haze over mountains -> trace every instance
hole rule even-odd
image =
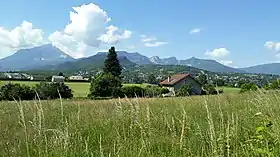
[[[0,71],[21,70],[41,69],[44,70],[70,70],[68,69],[77,70],[87,68],[102,67],[104,61],[106,57],[106,52],[98,52],[97,54],[87,58],[75,59],[50,44],[49,44],[29,49],[23,49],[18,51],[12,55],[2,59],[0,59]],[[175,57],[161,58],[157,56],[149,57],[143,55],[137,52],[131,53],[124,51],[117,51],[119,58],[121,64],[126,67],[132,67],[138,65],[154,64],[165,65],[181,65],[190,66],[201,69],[214,72],[245,73],[252,73],[273,74],[280,75],[280,63],[276,63],[259,65],[246,68],[241,68],[239,69],[227,66],[224,65],[214,60],[203,59],[199,59],[194,57],[187,59],[183,60],[179,60]]]

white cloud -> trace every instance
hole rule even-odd
[[[224,65],[228,66],[232,64],[233,62],[234,61],[226,60],[220,60],[219,62]]]
[[[160,47],[158,46],[169,44],[166,42],[155,42],[151,43],[146,43],[145,46],[148,47]]]
[[[158,41],[156,37],[150,37],[146,35],[140,35],[141,39],[142,42],[146,44],[143,44],[147,47],[159,47],[159,46],[168,44],[167,42],[159,41]]]
[[[128,30],[121,30],[117,27],[112,25],[107,26],[111,19],[108,15],[107,12],[102,9],[96,4],[91,3],[89,4],[85,4],[77,7],[73,7],[73,11],[70,12],[70,24],[66,25],[64,30],[55,32],[49,36],[49,40],[57,47],[63,51],[76,58],[78,58],[85,55],[88,52],[85,50],[90,50],[93,48],[97,48],[103,44],[117,44],[119,41],[131,38],[132,32]]]
[[[118,27],[116,27],[112,25],[111,25],[105,29],[107,30],[106,34],[101,35],[98,39],[99,40],[103,42],[104,43],[111,44],[115,44],[119,42],[120,40],[127,39],[131,38],[132,34],[132,32],[127,30],[123,31],[124,32],[119,31]]]
[[[217,48],[212,51],[207,51],[206,50],[205,55],[208,56],[212,58],[222,58],[226,56],[231,52],[225,48]]]
[[[33,24],[29,22],[25,21],[23,21],[21,25],[10,30],[0,27],[0,58],[2,58],[12,54],[14,52],[20,49],[25,48],[30,48],[44,44],[44,36],[43,38],[44,33],[42,30],[33,28]]]
[[[149,37],[145,35],[140,35],[142,43],[143,42],[150,42],[158,40],[156,39],[158,38],[153,37]]]
[[[280,42],[277,42],[269,41],[265,43],[264,46],[269,49],[280,53]]]
[[[188,33],[192,34],[195,34],[200,33],[202,29],[200,28],[195,28],[189,31],[191,32]]]

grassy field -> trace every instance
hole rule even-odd
[[[240,88],[224,87],[219,87],[219,89],[221,89],[226,93],[239,93],[240,92]]]
[[[180,98],[142,99],[120,99],[92,101],[88,100],[65,100],[17,102],[0,102],[0,133],[1,137],[0,144],[0,156],[22,156],[41,157],[53,156],[58,157],[67,156],[71,157],[78,156],[144,156],[169,156],[173,157],[186,156],[250,156],[280,156],[280,139],[280,103],[278,94],[251,93],[253,94],[224,94],[213,96],[199,96]]]
[[[66,82],[66,83],[73,91],[74,97],[86,97],[89,93],[90,83],[72,82]],[[31,85],[29,86],[34,86],[34,85],[39,83],[40,82],[28,81],[0,81],[0,86],[9,82],[17,83],[22,84]],[[241,90],[239,88],[223,87],[219,87],[219,89],[223,89],[225,93],[237,93]],[[138,86],[146,86],[149,84],[124,84],[124,86],[133,86],[131,85]]]
[[[88,95],[90,86],[90,83],[78,82],[79,83],[75,82],[66,82],[66,83],[73,91],[74,97],[86,97]],[[5,84],[9,82],[15,83],[24,84],[31,86],[35,86],[34,85],[39,83],[40,82],[30,81],[0,81],[0,85],[3,84]]]

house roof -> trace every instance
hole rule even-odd
[[[189,74],[177,74],[170,76],[169,80],[170,78],[169,82],[168,79],[165,80],[159,83],[162,85],[173,85],[179,82],[185,78],[187,77],[191,77],[191,75]]]

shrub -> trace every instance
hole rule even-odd
[[[131,98],[132,97],[137,97],[135,96],[139,97],[143,97],[145,92],[144,88],[137,86],[124,86],[122,89],[122,94],[127,97]]]
[[[145,90],[145,96],[150,97],[154,97],[161,96],[163,94],[169,93],[169,90],[168,89],[157,86],[147,86],[143,89]]]
[[[7,100],[11,101],[16,100],[33,100],[35,96],[35,91],[30,87],[25,85],[15,84],[10,83],[5,85],[0,88],[0,100]]]
[[[187,96],[191,95],[191,86],[187,84],[184,85],[180,88],[176,94],[176,96]]]
[[[207,95],[212,94],[218,94],[218,92],[221,93],[219,92],[221,91],[217,91],[214,85],[212,84],[205,84],[203,87],[204,91],[205,89],[206,94],[209,94]]]
[[[274,80],[271,84],[266,87],[268,89],[274,89],[272,90],[280,89],[280,80]]]
[[[91,84],[89,97],[118,97],[124,94],[121,93],[121,81],[118,77],[114,76],[113,75],[109,73],[110,74],[102,74],[98,75],[95,79],[92,80]]]
[[[156,86],[146,86],[145,88],[137,86],[126,86],[122,88],[122,94],[128,97],[136,97],[134,96],[141,97],[154,97],[161,96],[163,94],[169,93],[169,91],[168,89]]]
[[[243,93],[244,92],[251,91],[255,91],[259,88],[258,87],[256,84],[252,83],[246,83],[242,85],[241,88],[240,92]]]
[[[34,89],[38,94],[41,100],[42,99],[55,99],[59,98],[59,93],[61,97],[62,98],[72,98],[73,96],[72,91],[68,86],[63,83],[53,83],[41,82],[41,83],[36,85]]]

